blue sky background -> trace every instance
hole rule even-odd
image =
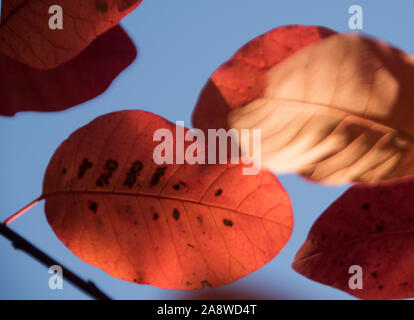
[[[21,113],[12,118],[0,117],[0,220],[4,219],[40,195],[45,169],[56,148],[72,132],[100,115],[117,110],[128,109],[142,109],[156,113],[172,121],[183,120],[187,126],[191,126],[190,117],[200,91],[212,72],[240,47],[253,38],[275,27],[290,24],[321,25],[340,31],[348,31],[348,8],[356,3],[364,9],[364,32],[383,39],[409,52],[414,53],[413,29],[414,0],[369,0],[365,1],[333,0],[195,0],[144,0],[139,8],[122,21],[122,25],[138,47],[138,59],[116,79],[105,93],[93,100],[66,111],[55,113]],[[295,217],[295,227],[291,239],[281,254],[268,264],[256,272],[232,284],[216,289],[206,289],[202,291],[183,291],[167,290],[125,282],[114,278],[76,258],[55,236],[46,221],[42,203],[13,224],[12,228],[49,254],[84,277],[92,280],[111,297],[119,299],[189,299],[210,296],[223,297],[277,299],[352,299],[347,294],[304,278],[290,268],[295,254],[305,239],[312,224],[328,205],[343,193],[346,187],[327,187],[307,182],[297,176],[282,176],[280,180],[291,196]],[[64,289],[52,291],[48,287],[49,274],[47,269],[21,252],[14,250],[7,239],[0,237],[0,299],[83,299],[88,297],[65,281]]]

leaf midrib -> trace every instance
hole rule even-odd
[[[412,141],[414,141],[414,137],[410,134],[403,130],[391,127],[383,123],[373,119],[367,117],[361,114],[357,114],[341,109],[341,107],[329,104],[320,103],[320,102],[305,101],[298,99],[280,98],[267,96],[264,96],[257,99],[261,99],[277,101],[294,102],[302,104],[309,104],[317,106],[321,108],[321,109],[325,109],[342,113],[348,116],[351,116],[364,121],[368,122],[373,123],[378,126],[380,126],[392,132],[397,132],[401,133],[406,136]]]
[[[291,227],[280,222],[266,218],[265,216],[268,212],[281,205],[281,203],[276,204],[278,205],[273,206],[266,211],[263,217],[258,216],[250,214],[246,212],[239,211],[233,208],[225,207],[218,205],[212,204],[212,205],[204,203],[200,200],[199,201],[185,198],[175,197],[160,195],[138,193],[134,193],[117,191],[103,191],[81,190],[67,190],[63,191],[59,191],[43,194],[42,194],[41,198],[46,200],[51,197],[58,195],[71,194],[94,194],[103,195],[107,194],[117,196],[147,197],[148,198],[161,199],[181,201],[215,208],[234,212],[234,213],[256,218],[262,220],[266,220],[270,222],[275,223],[279,225],[287,228],[291,231]]]

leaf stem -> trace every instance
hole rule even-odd
[[[8,218],[4,221],[5,226],[6,225],[8,225],[12,222],[18,218],[34,206],[38,203],[43,199],[43,196],[40,196],[40,197],[36,199],[24,207]]]

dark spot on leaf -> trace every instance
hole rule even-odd
[[[104,13],[108,11],[108,6],[106,2],[107,1],[101,0],[96,0],[95,6],[97,11],[98,11],[102,13]]]
[[[133,224],[134,222],[134,225],[136,225],[138,224],[137,220],[134,220]]]
[[[113,160],[108,160],[106,163],[106,167],[107,167],[109,171],[115,171],[118,166],[118,162]]]
[[[201,226],[203,223],[203,218],[201,216],[197,216],[197,219],[199,222]]]
[[[189,243],[187,243],[187,246],[191,248],[195,248],[195,246]]]
[[[400,285],[405,287],[409,285],[408,284],[407,282],[404,282],[400,284]]]
[[[373,278],[377,278],[377,272],[372,272],[371,275]]]
[[[106,163],[105,172],[101,174],[96,183],[97,186],[102,187],[105,185],[103,184],[109,185],[110,183],[109,181],[112,176],[114,171],[116,170],[118,166],[118,162],[114,160],[108,160]]]
[[[68,169],[64,168],[62,170],[62,174],[66,174],[67,170]]]
[[[156,213],[154,213],[153,218],[154,221],[158,219],[159,217],[160,216]]]
[[[315,240],[313,239],[311,239],[311,245],[314,245],[315,244]]]
[[[233,226],[233,222],[232,221],[227,219],[223,219],[224,226],[225,225],[231,227]]]
[[[326,238],[325,234],[322,234],[321,239],[323,242]]]
[[[364,210],[369,210],[371,206],[369,203],[364,203],[363,202],[362,207]]]
[[[173,214],[174,219],[177,220],[179,219],[179,215],[180,215],[178,210],[176,209],[174,209]]]
[[[203,288],[207,287],[211,288],[212,286],[207,280],[203,280],[202,282],[201,280],[201,284]]]
[[[135,161],[130,170],[134,172],[138,172],[142,170],[143,166],[142,162],[140,161]]]
[[[412,217],[411,219],[410,217],[408,220],[409,223],[412,223],[413,221]]]
[[[173,185],[173,189],[178,190],[182,187],[187,188],[187,184],[185,182],[181,181],[180,182]]]
[[[132,188],[136,181],[138,173],[143,167],[142,162],[138,161],[134,163],[133,164],[126,176],[126,178],[124,182],[123,183],[124,186],[129,186],[127,187]]]
[[[377,287],[379,288],[377,289],[382,290],[383,288],[383,286],[381,285]]]
[[[382,232],[383,230],[383,226],[379,225],[376,227],[376,228],[378,232]]]
[[[192,284],[190,281],[186,281],[186,285],[189,286],[193,285]]]
[[[90,162],[89,162],[87,158],[84,158],[82,163],[81,164],[79,168],[78,177],[79,179],[83,178],[84,175],[87,170],[93,166],[94,165]]]
[[[218,189],[215,194],[215,196],[220,196],[223,192],[223,190],[222,189]]]
[[[167,167],[160,167],[162,168],[157,168],[151,180],[150,185],[153,186],[157,185],[160,179],[165,173],[165,171]]]
[[[98,204],[95,202],[90,202],[89,206],[89,210],[90,210],[96,213],[98,208]]]

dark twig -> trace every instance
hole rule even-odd
[[[23,251],[47,267],[54,265],[58,265],[62,267],[64,277],[70,282],[84,292],[93,298],[101,300],[111,300],[108,296],[98,289],[93,282],[84,280],[55,260],[50,257],[34,246],[26,240],[9,228],[8,228],[6,224],[2,223],[0,225],[0,234],[11,241],[14,248],[18,249]]]

